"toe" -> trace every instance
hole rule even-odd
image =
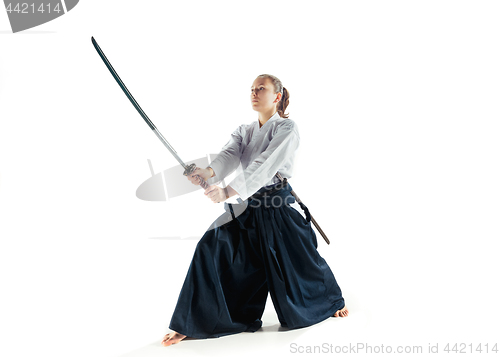
[[[166,346],[167,346],[169,341],[170,341],[171,337],[170,334],[167,334],[162,341],[162,344]]]

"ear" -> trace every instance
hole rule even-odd
[[[278,93],[277,96],[276,100],[273,102],[277,103],[281,100],[282,94],[283,93]]]

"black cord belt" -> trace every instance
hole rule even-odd
[[[249,197],[251,199],[259,199],[266,196],[270,195],[280,190],[287,185],[286,177],[283,182],[280,182],[270,187],[263,192],[258,192]]]

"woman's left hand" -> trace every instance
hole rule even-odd
[[[222,202],[226,200],[226,195],[224,189],[220,187],[215,185],[211,185],[205,190],[204,194],[215,203]]]

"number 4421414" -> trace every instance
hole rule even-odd
[[[14,3],[14,8],[12,3],[9,3],[6,8],[7,12],[10,13],[14,12],[21,13],[37,13],[35,12],[44,13],[46,10],[48,13],[55,12],[60,13],[58,12],[64,11],[60,8],[60,4],[58,2],[52,9],[50,3],[45,4],[41,3],[37,8],[34,3],[29,4],[27,3]]]
[[[498,349],[496,343],[492,346],[488,344],[474,344],[470,343],[468,344],[462,343],[458,343],[452,344],[448,343],[444,348],[444,351],[450,353],[468,353],[466,352],[472,353],[476,352],[481,353],[498,353]]]

